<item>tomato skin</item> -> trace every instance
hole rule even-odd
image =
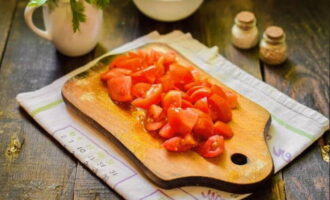
[[[131,102],[133,106],[140,107],[146,109],[147,109],[153,104],[157,104],[161,101],[162,85],[160,84],[153,84],[150,88],[146,93],[145,97],[143,98],[138,98],[134,100]]]
[[[107,80],[112,78],[114,77],[121,76],[130,75],[132,71],[127,69],[118,68],[114,68],[108,71],[103,72],[101,75],[101,80],[103,81],[107,81]]]
[[[214,130],[213,128],[214,132],[212,132],[216,135],[220,135],[224,137],[225,139],[229,139],[233,137],[233,132],[229,125],[227,125],[227,124],[220,121],[217,121],[214,125]]]
[[[169,107],[181,107],[182,103],[182,99],[181,92],[179,91],[173,90],[171,90],[167,92],[162,99],[162,105],[164,109],[165,110],[167,111]]]
[[[206,113],[209,113],[209,110],[208,101],[206,97],[205,97],[203,98],[202,98],[195,102],[194,107],[195,108],[200,110]]]
[[[141,97],[141,98],[145,97],[147,91],[150,89],[151,85],[152,84],[144,83],[135,83],[137,84],[133,85],[132,90],[132,95],[135,97]]]
[[[175,131],[177,133],[181,135],[185,135],[191,132],[196,123],[198,119],[198,114],[189,108],[185,109],[180,108],[176,108],[170,107],[167,113],[168,121],[171,126]]]
[[[191,97],[191,102],[195,102],[200,99],[205,97],[209,97],[210,96],[212,92],[210,91],[212,90],[206,87],[203,88],[201,88],[196,90],[192,93],[190,97]]]
[[[225,91],[227,98],[228,103],[231,109],[235,109],[236,108],[238,103],[237,100],[238,102],[237,98],[237,95],[236,95],[233,93],[229,91]]]
[[[211,113],[212,119],[215,121],[219,120],[224,122],[228,122],[231,121],[232,117],[232,113],[230,108],[226,100],[227,99],[225,99],[217,94],[213,94],[212,96],[208,98],[208,101]]]
[[[196,138],[206,139],[213,135],[213,122],[211,118],[209,117],[199,117],[196,124],[195,125],[193,129],[193,133]]]
[[[198,153],[202,156],[206,158],[211,158],[216,157],[223,153],[224,151],[224,139],[223,137],[218,135],[215,135],[210,137],[204,142],[199,144],[195,150]]]
[[[167,123],[160,129],[159,134],[162,138],[168,139],[173,137],[175,136],[175,132],[174,130],[169,123]]]
[[[107,82],[108,92],[111,98],[112,99],[121,102],[127,102],[132,100],[131,89],[132,85],[132,81],[130,76],[117,76],[119,77],[114,77],[108,80]]]

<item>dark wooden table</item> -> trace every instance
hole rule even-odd
[[[163,23],[152,20],[142,15],[129,0],[112,0],[111,4],[105,11],[104,17],[105,21],[101,40],[96,49],[84,56],[77,58],[66,57],[56,52],[51,43],[40,38],[30,31],[24,22],[23,11],[26,5],[26,1],[20,0],[0,0],[0,155],[0,199],[16,200],[25,199],[122,199],[119,195],[107,186],[66,151],[21,109],[15,100],[15,96],[19,93],[38,89],[109,50],[154,30],[164,33],[177,29],[190,33],[196,38],[208,46],[218,45],[221,54],[256,77],[275,87],[300,102],[320,112],[329,118],[329,24],[330,6],[327,0],[314,1],[310,0],[234,0],[206,0],[200,9],[192,16],[185,20],[173,23]],[[322,137],[284,169],[274,177],[270,183],[248,199],[313,199],[318,200],[329,199],[329,164],[322,159],[321,153],[329,142],[329,132]],[[258,60],[257,48],[247,51],[241,51],[234,48],[230,43],[230,31],[234,15],[241,10],[251,10],[256,14],[258,21],[258,27],[261,32],[269,25],[279,25],[286,31],[289,50],[289,60],[281,66],[274,67],[266,66]],[[42,26],[42,19],[41,12],[37,12],[34,18],[37,25]]]

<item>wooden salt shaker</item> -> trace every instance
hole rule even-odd
[[[267,28],[263,35],[263,38],[260,44],[259,56],[261,60],[267,64],[273,65],[277,65],[283,63],[287,58],[287,46],[285,40],[285,34],[282,28],[281,28],[277,26],[272,26]]]
[[[247,11],[243,11],[239,13],[238,13],[235,18],[235,23],[232,28],[232,41],[233,45],[239,48],[244,49],[249,49],[255,46],[258,42],[258,31],[256,27],[256,20],[255,15],[251,12]]]

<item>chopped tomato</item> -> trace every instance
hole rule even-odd
[[[205,97],[209,97],[211,94],[211,89],[210,89],[206,87],[202,88],[196,90],[192,93],[190,97],[191,97],[191,102],[195,102],[200,99]]]
[[[157,69],[154,65],[150,65],[152,66],[147,67],[136,72],[131,75],[134,82],[141,82],[154,83],[157,78],[158,78]]]
[[[183,139],[180,137],[176,136],[174,137],[173,137],[169,139],[168,139],[163,143],[163,147],[169,151],[174,152],[184,152],[190,149],[192,147],[184,145],[183,143]]]
[[[166,121],[161,121],[155,122],[147,121],[146,120],[145,125],[146,130],[151,131],[155,131],[163,127],[166,123]]]
[[[224,139],[223,137],[218,135],[214,135],[214,136],[209,137],[206,141],[198,145],[196,149],[194,150],[202,156],[208,158],[212,158],[218,156],[223,153],[224,149]]]
[[[175,83],[184,84],[185,84],[189,83],[193,81],[193,77],[190,70],[183,66],[176,63],[175,63],[171,65],[170,64],[169,71],[170,76]]]
[[[163,108],[157,105],[154,104],[150,106],[148,110],[148,117],[153,119],[155,120],[159,119],[163,111]]]
[[[108,91],[112,99],[121,102],[125,102],[130,101],[132,100],[131,89],[132,85],[132,81],[130,76],[117,76],[119,77],[114,77],[108,80],[107,83]]]
[[[145,97],[147,91],[150,89],[151,85],[152,84],[145,83],[141,82],[143,83],[135,83],[137,84],[133,85],[132,90],[132,95],[135,97]]]
[[[220,120],[224,122],[228,122],[232,119],[232,115],[231,110],[226,100],[227,99],[225,99],[217,94],[213,94],[212,96],[208,98],[208,101],[211,112],[212,119],[215,121]]]
[[[175,84],[171,77],[168,74],[164,75],[164,76],[160,78],[160,81],[163,87],[163,89],[165,92],[173,89],[177,89],[176,88]]]
[[[167,139],[172,137],[175,136],[175,132],[174,130],[168,122],[167,124],[166,124],[160,129],[159,134],[162,138],[166,138]]]
[[[141,69],[142,65],[142,61],[143,62],[141,58],[135,57],[137,58],[131,58],[120,60],[116,63],[116,67],[120,68],[129,69],[133,71],[137,71],[137,70]]]
[[[168,151],[177,152],[184,152],[189,150],[197,145],[197,142],[195,141],[191,135],[192,134],[188,134],[183,138],[176,136],[166,140],[163,144],[163,145]]]
[[[223,98],[227,99],[227,96],[223,89],[217,85],[212,85],[211,88],[213,93],[218,95]]]
[[[127,69],[118,68],[114,68],[101,74],[101,80],[103,81],[107,81],[107,80],[112,78],[114,77],[127,75],[131,74],[132,71]]]
[[[118,62],[128,59],[128,56],[124,55],[118,55],[120,56],[116,56],[112,61],[109,66],[109,69],[112,69],[116,67]]]
[[[169,107],[181,107],[182,103],[181,91],[171,90],[167,92],[162,99],[162,105],[165,111],[167,111]]]
[[[221,122],[222,121],[217,121],[214,125],[214,134],[223,136],[226,139],[230,139],[233,135],[232,128],[231,130],[230,126],[225,123]]]
[[[186,108],[193,108],[194,107],[192,103],[189,101],[185,99],[182,99],[182,103],[181,107],[185,109]]]
[[[187,84],[185,84],[184,89],[187,91],[191,88],[195,86],[201,86],[201,83],[196,81],[192,82],[191,82]]]
[[[165,53],[164,56],[164,65],[167,66],[168,66],[175,62],[176,58],[176,53],[174,52],[167,52],[169,53]]]
[[[199,89],[206,88],[204,86],[200,85],[195,85],[197,86],[193,86],[188,90],[187,90],[186,94],[190,96],[194,93],[192,92],[194,92]]]
[[[155,84],[150,87],[150,88],[146,93],[145,97],[143,98],[140,97],[132,101],[132,105],[146,109],[147,109],[153,104],[157,104],[161,101],[162,85],[160,84]]]
[[[236,108],[238,103],[237,102],[237,95],[236,95],[233,93],[229,91],[224,92],[226,93],[228,103],[231,109],[232,109]]]
[[[212,119],[208,116],[204,117],[199,117],[196,124],[195,125],[193,129],[194,136],[198,138],[206,139],[213,135],[213,124]]]
[[[205,97],[203,98],[202,98],[195,102],[194,107],[195,108],[200,110],[206,113],[209,113],[209,109],[208,102],[206,97]]]
[[[196,123],[198,119],[198,114],[189,108],[185,109],[177,108],[170,107],[168,110],[167,117],[168,117],[168,121],[172,128],[178,133],[182,135],[185,135],[191,132]]]

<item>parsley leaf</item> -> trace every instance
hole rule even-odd
[[[84,7],[82,2],[74,0],[70,0],[71,7],[72,13],[72,21],[73,31],[75,32],[79,30],[80,21],[81,22],[85,22],[86,20],[86,15],[84,13],[85,8]]]

